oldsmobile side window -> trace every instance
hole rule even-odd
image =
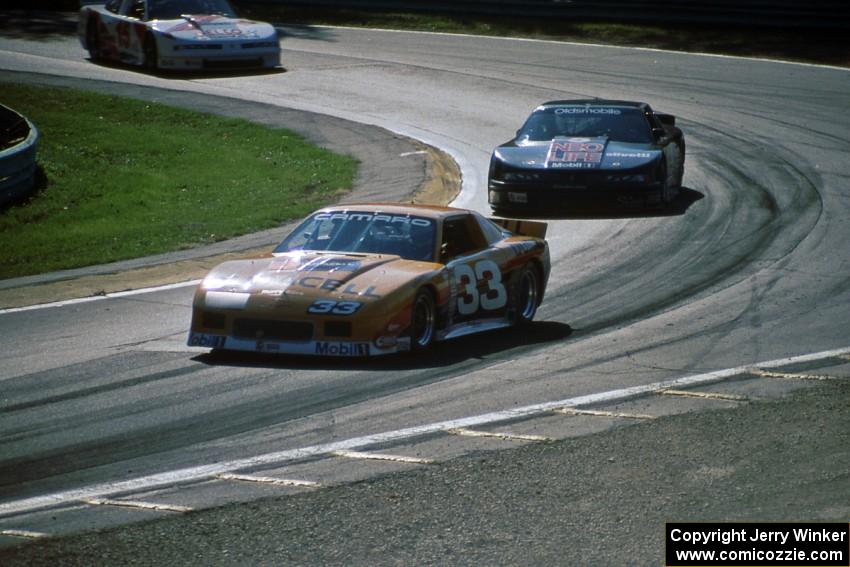
[[[120,0],[109,0],[105,5],[105,9],[110,12],[118,14],[120,8],[121,2]]]
[[[664,126],[658,119],[655,115],[655,113],[648,109],[646,113],[646,118],[652,132],[661,132],[666,133],[666,130]]]
[[[456,257],[466,255],[480,250],[486,247],[486,241],[479,226],[469,214],[446,219],[443,224],[441,248],[441,260],[445,263]]]

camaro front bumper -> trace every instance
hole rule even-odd
[[[359,341],[340,341],[336,340],[322,341],[287,341],[261,338],[255,339],[240,338],[224,335],[195,332],[189,332],[187,344],[191,347],[200,347],[218,350],[228,350],[248,352],[273,353],[312,356],[347,357],[365,357],[399,353],[410,351],[410,340],[406,338],[398,338],[394,343],[380,346],[373,342]]]

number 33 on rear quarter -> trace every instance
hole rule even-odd
[[[461,315],[470,315],[481,309],[488,311],[503,308],[507,302],[507,292],[502,281],[502,274],[497,264],[491,260],[483,260],[472,264],[458,264],[454,270],[454,278],[458,293],[458,301],[457,305],[458,311]],[[479,290],[480,282],[486,282],[487,289],[483,294]]]

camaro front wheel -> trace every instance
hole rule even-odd
[[[415,351],[419,350],[423,350],[429,347],[433,340],[436,328],[436,304],[432,293],[428,289],[423,289],[418,291],[414,301],[412,314],[411,327],[411,349]]]
[[[532,321],[535,315],[540,302],[540,294],[539,277],[538,272],[535,266],[531,264],[527,264],[522,270],[517,283],[516,294],[516,302],[517,314],[514,324],[518,326],[526,325]]]

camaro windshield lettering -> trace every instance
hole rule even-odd
[[[410,224],[414,226],[425,227],[431,227],[433,223],[430,219],[410,217],[406,216],[350,212],[352,213],[321,213],[314,216],[314,219],[319,220],[344,221],[363,221],[367,222],[372,221],[383,222],[393,224],[397,223],[404,224]]]

